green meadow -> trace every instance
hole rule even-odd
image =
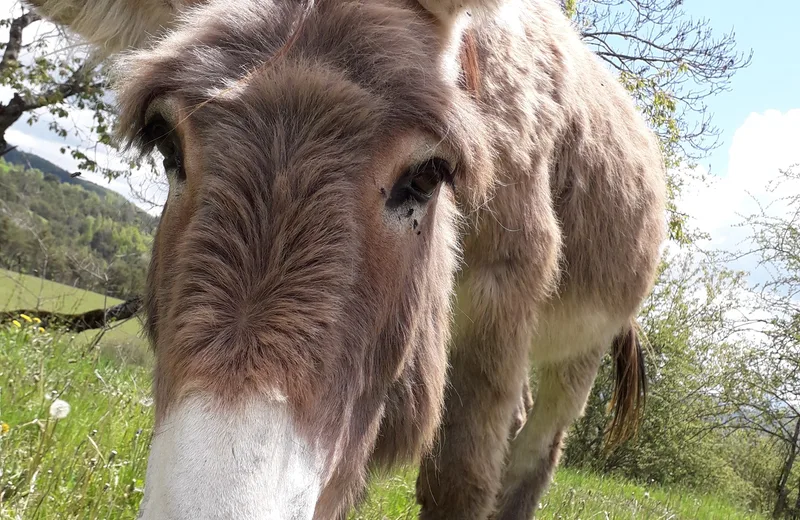
[[[92,292],[28,275],[15,273],[0,268],[0,310],[37,309],[71,314],[83,312],[94,309],[110,307],[122,302],[121,300]],[[104,355],[116,358],[122,363],[146,364],[150,361],[150,357],[139,320],[132,319],[110,327],[106,330],[98,331],[86,331],[70,339],[86,345],[96,344]]]
[[[130,321],[103,333],[95,331],[75,336],[40,330],[20,316],[17,324],[0,325],[0,519],[134,519],[143,491],[148,447],[152,432],[152,408],[149,359],[138,321]],[[689,490],[642,485],[617,478],[561,468],[536,517],[544,519],[755,519],[764,517],[744,512],[716,497],[693,493]],[[30,277],[0,271],[0,309],[39,308],[64,312],[78,312],[119,302],[115,299]],[[410,469],[373,479],[368,500],[350,516],[352,520],[414,519],[418,511],[414,503],[414,471]]]

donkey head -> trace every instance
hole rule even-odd
[[[117,54],[116,80],[122,138],[145,153],[158,149],[171,186],[154,245],[146,298],[147,326],[155,354],[156,427],[146,477],[142,519],[222,518],[259,519],[336,518],[362,492],[367,465],[417,456],[429,443],[438,423],[444,385],[452,287],[458,259],[458,201],[468,205],[480,199],[490,174],[488,139],[464,80],[459,54],[465,7],[476,13],[487,6],[463,2],[391,0],[303,2],[292,0],[210,0],[181,5],[149,0],[35,0],[41,13],[68,25],[109,54]]]

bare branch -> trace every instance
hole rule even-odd
[[[705,100],[709,97],[729,89],[731,77],[739,70],[749,65],[753,53],[736,52],[735,34],[731,31],[718,36],[713,34],[708,19],[693,20],[681,9],[681,0],[584,0],[576,5],[575,21],[584,40],[606,64],[619,72],[642,80],[638,87],[641,91],[640,103],[646,108],[657,96],[667,96],[676,102],[675,116],[679,138],[675,144],[688,158],[699,158],[718,145],[719,130],[711,124]],[[658,129],[665,139],[670,137],[665,129]]]

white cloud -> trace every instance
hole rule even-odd
[[[747,238],[747,230],[737,226],[745,216],[756,213],[760,206],[772,205],[771,212],[786,211],[777,199],[786,194],[787,189],[800,191],[800,183],[786,184],[781,190],[773,191],[768,190],[769,183],[779,178],[780,171],[800,162],[800,108],[781,113],[772,109],[763,113],[752,113],[735,132],[729,150],[729,167],[725,175],[711,179],[708,187],[696,183],[687,187],[678,203],[680,210],[688,214],[695,225],[711,236],[708,246],[733,251]]]
[[[772,110],[761,113],[752,113],[735,132],[729,150],[729,167],[724,175],[711,178],[707,184],[696,182],[687,186],[678,203],[678,208],[689,215],[693,225],[709,235],[710,239],[699,244],[700,248],[742,253],[750,249],[748,239],[751,229],[741,225],[746,217],[759,213],[761,207],[770,215],[779,216],[789,210],[782,198],[791,193],[800,193],[800,181],[785,181],[779,190],[769,190],[770,184],[782,177],[780,172],[800,162],[800,108],[784,112]],[[771,317],[770,311],[749,307],[758,300],[752,288],[743,288],[739,296],[743,307],[730,309],[725,315],[734,320],[753,320]],[[747,271],[749,284],[753,287],[770,279],[771,275],[765,267],[758,264],[758,258],[751,254],[730,262],[729,267]],[[764,326],[754,322],[739,333],[740,338],[754,341],[758,339]],[[703,288],[697,287],[698,294],[702,294]]]

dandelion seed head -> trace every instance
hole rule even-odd
[[[50,407],[49,412],[51,417],[57,419],[63,419],[67,417],[70,412],[71,408],[68,402],[59,399],[55,399],[52,403]]]

